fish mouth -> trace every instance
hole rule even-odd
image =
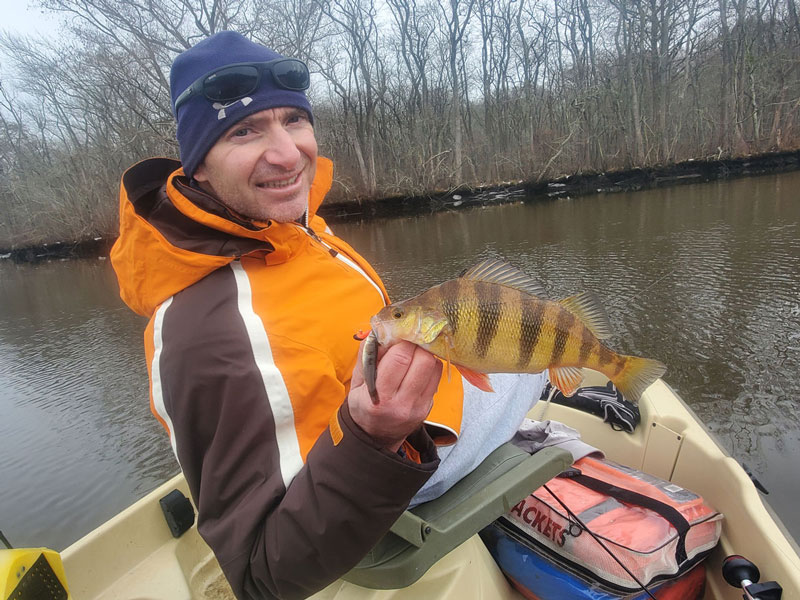
[[[370,318],[371,331],[375,334],[378,344],[385,346],[392,345],[401,339],[397,337],[396,333],[393,329],[391,322],[387,323],[386,319],[380,317],[380,313]]]
[[[370,318],[370,324],[371,328],[377,339],[379,344],[383,342],[385,335],[385,328],[382,321],[376,315]]]

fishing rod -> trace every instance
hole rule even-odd
[[[7,549],[13,549],[13,547],[9,541],[2,532],[1,530],[0,532],[0,542],[1,542],[5,545]]]
[[[644,289],[626,298],[620,299],[616,301],[609,304],[608,307],[614,307],[618,306],[623,302],[627,303],[641,296],[647,292],[652,288],[677,270],[677,266],[676,268],[671,269],[651,283]]]

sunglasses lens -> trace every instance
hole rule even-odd
[[[295,90],[304,90],[308,88],[310,83],[310,79],[307,66],[301,61],[293,59],[286,59],[278,62],[272,65],[272,73],[278,83],[286,89]]]
[[[259,71],[255,66],[241,65],[222,69],[208,76],[204,82],[204,94],[208,99],[216,101],[227,101],[242,98],[255,89],[259,80]]]

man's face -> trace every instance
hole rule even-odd
[[[298,108],[282,107],[260,111],[244,118],[224,133],[211,149],[195,172],[194,177],[204,189],[212,193],[227,206],[240,215],[259,221],[273,220],[287,223],[301,217],[307,206],[309,190],[316,171],[317,146],[312,125],[306,112]]]

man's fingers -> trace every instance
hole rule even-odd
[[[435,360],[438,366],[431,375],[427,386],[423,393],[424,396],[432,398],[436,392],[440,383],[443,369],[443,363],[439,360]]]
[[[381,358],[379,346],[379,357],[377,383],[378,392],[381,397],[390,397],[397,393],[412,364],[417,346],[406,341],[401,341],[388,349]]]
[[[441,362],[433,355],[419,346],[415,346],[411,363],[397,391],[400,394],[415,397],[422,397],[431,396],[433,392],[428,392],[431,385],[431,381],[438,381],[441,376]]]
[[[349,398],[351,414],[355,422],[375,440],[384,447],[394,449],[410,433],[420,425],[430,412],[442,370],[442,364],[435,356],[417,345],[404,341],[385,349],[378,364],[376,385],[380,401],[377,405],[372,402],[363,382],[363,374],[359,367],[354,370]]]
[[[381,395],[385,394],[389,397],[396,395],[415,397],[433,394],[429,390],[435,390],[441,376],[442,368],[441,361],[428,351],[405,340],[390,347],[379,363],[378,389]]]

